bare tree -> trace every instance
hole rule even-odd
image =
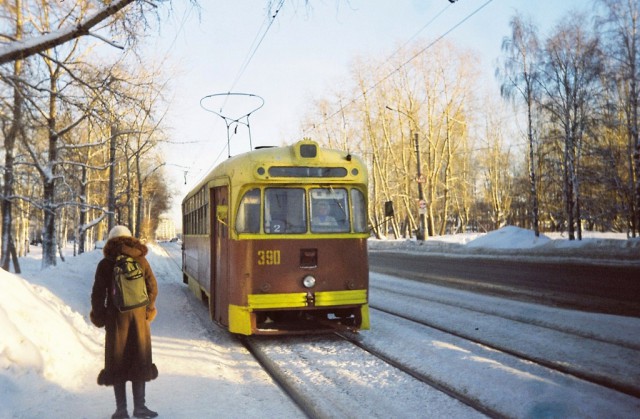
[[[598,37],[588,32],[586,16],[572,13],[572,19],[567,19],[556,28],[554,34],[547,40],[544,52],[545,70],[543,86],[545,91],[544,106],[554,124],[558,126],[563,148],[562,163],[565,207],[569,239],[582,238],[580,206],[580,177],[579,166],[583,142],[589,121],[593,114],[593,103],[599,87],[599,77],[602,71],[602,57]]]
[[[78,7],[69,7],[70,11],[85,10],[85,12],[69,20],[65,25],[48,32],[44,35],[39,35],[26,39],[16,38],[0,49],[0,65],[16,60],[23,59],[46,51],[77,39],[83,36],[91,35],[101,39],[105,39],[96,32],[91,32],[92,29],[100,29],[96,27],[110,18],[123,19],[123,16],[117,16],[119,12],[132,3],[138,3],[136,16],[130,20],[143,19],[144,13],[157,8],[156,2],[149,0],[114,0],[94,11],[86,15],[86,8],[90,3],[86,1],[79,2]]]
[[[532,224],[535,235],[539,237],[539,210],[536,174],[536,134],[534,130],[534,115],[536,104],[539,73],[538,72],[540,48],[537,36],[537,30],[531,21],[525,22],[521,16],[515,15],[510,22],[512,36],[504,38],[502,48],[504,54],[502,67],[498,69],[497,74],[502,80],[501,95],[508,98],[518,98],[524,102],[526,117],[526,133],[528,148],[528,160],[529,186]]]
[[[3,81],[8,82],[13,92],[13,102],[11,106],[12,116],[10,120],[8,131],[4,133],[4,144],[5,158],[4,167],[1,215],[2,215],[2,224],[1,229],[2,233],[0,257],[0,264],[3,269],[8,271],[13,256],[15,272],[21,272],[17,260],[15,246],[12,235],[12,198],[14,194],[14,156],[16,141],[22,132],[23,93],[19,84],[23,71],[23,60],[16,60],[13,64],[13,71],[10,77],[2,77]],[[21,1],[17,0],[13,5],[6,5],[15,12],[15,39],[21,39],[23,34],[23,23]]]
[[[609,78],[618,82],[612,84],[617,87],[618,95],[620,99],[623,119],[622,124],[626,129],[627,142],[631,158],[628,177],[633,193],[633,198],[630,204],[629,223],[632,237],[640,234],[640,125],[639,117],[640,95],[640,7],[636,0],[599,0],[600,4],[604,6],[606,13],[604,20],[604,32],[608,35],[605,40],[611,55],[611,70]]]
[[[443,43],[435,46],[422,56],[416,53],[420,48],[398,54],[394,60],[377,63],[373,60],[359,60],[354,67],[354,88],[351,95],[361,99],[354,101],[343,101],[333,109],[325,105],[307,125],[315,127],[307,131],[342,147],[348,146],[351,151],[360,150],[371,164],[370,221],[375,227],[383,219],[384,201],[392,200],[396,203],[395,212],[401,226],[391,225],[396,236],[407,231],[419,231],[422,224],[426,236],[444,233],[453,222],[460,227],[460,223],[469,219],[472,185],[470,165],[471,122],[471,107],[468,103],[473,103],[474,57],[449,43]],[[340,101],[321,100],[323,104]],[[427,208],[418,207],[421,200]],[[407,61],[407,56],[418,58]],[[343,91],[338,98],[347,96]],[[375,231],[380,235],[387,232]],[[345,129],[345,120],[349,128]]]
[[[486,147],[483,147],[478,159],[479,164],[484,175],[484,190],[485,200],[490,210],[490,216],[493,223],[492,229],[498,229],[504,227],[511,217],[511,205],[513,198],[513,176],[510,165],[511,157],[507,148],[505,151],[505,140],[503,132],[504,126],[497,121],[497,113],[487,114],[485,123],[484,134]],[[498,109],[494,105],[491,109]]]

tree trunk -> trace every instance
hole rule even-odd
[[[535,144],[533,132],[532,110],[533,102],[531,86],[527,85],[527,120],[529,157],[528,162],[529,178],[530,190],[532,226],[536,237],[539,237],[539,209],[535,165]],[[525,77],[528,81],[528,76],[525,71]]]
[[[88,196],[87,198],[88,188],[88,175],[86,166],[82,166],[79,198],[80,200],[80,207],[76,241],[78,244],[78,254],[82,254],[85,252],[86,234],[87,213],[88,211],[87,204]]]
[[[42,173],[43,179],[43,210],[44,214],[43,237],[42,250],[43,248],[42,265],[42,269],[56,265],[56,253],[57,249],[56,236],[56,214],[55,189],[58,159],[58,153],[57,144],[59,137],[56,130],[57,106],[57,77],[53,76],[50,79],[49,116],[47,121],[48,125],[49,138],[48,157],[48,163],[49,173]]]
[[[110,231],[116,225],[115,216],[115,170],[116,148],[116,140],[118,128],[114,123],[110,128],[111,132],[110,141],[109,170],[109,179],[108,202],[108,226],[107,230]]]
[[[12,220],[12,205],[11,198],[14,194],[14,151],[16,139],[21,130],[22,116],[22,106],[23,99],[17,85],[14,85],[13,90],[14,95],[13,100],[13,120],[9,131],[4,140],[4,146],[5,152],[3,196],[1,208],[2,220],[2,233],[0,255],[0,264],[3,270],[9,270],[10,260]],[[22,28],[21,1],[16,1],[16,40],[22,39]],[[19,79],[22,73],[22,60],[16,60],[14,63],[14,72],[15,80]]]

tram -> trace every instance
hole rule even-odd
[[[311,139],[304,139],[290,146],[260,148],[230,158],[216,167],[195,187],[187,194],[182,203],[183,229],[183,280],[195,294],[207,304],[211,319],[237,335],[297,334],[332,331],[337,329],[360,330],[369,328],[367,239],[369,235],[367,224],[367,168],[361,159],[346,152],[322,148]]]

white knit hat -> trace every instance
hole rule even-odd
[[[111,229],[109,233],[108,238],[111,239],[118,237],[131,237],[132,235],[131,231],[125,226],[121,225],[118,225]]]

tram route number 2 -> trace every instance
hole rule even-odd
[[[257,250],[257,261],[258,265],[280,265],[280,250]]]

